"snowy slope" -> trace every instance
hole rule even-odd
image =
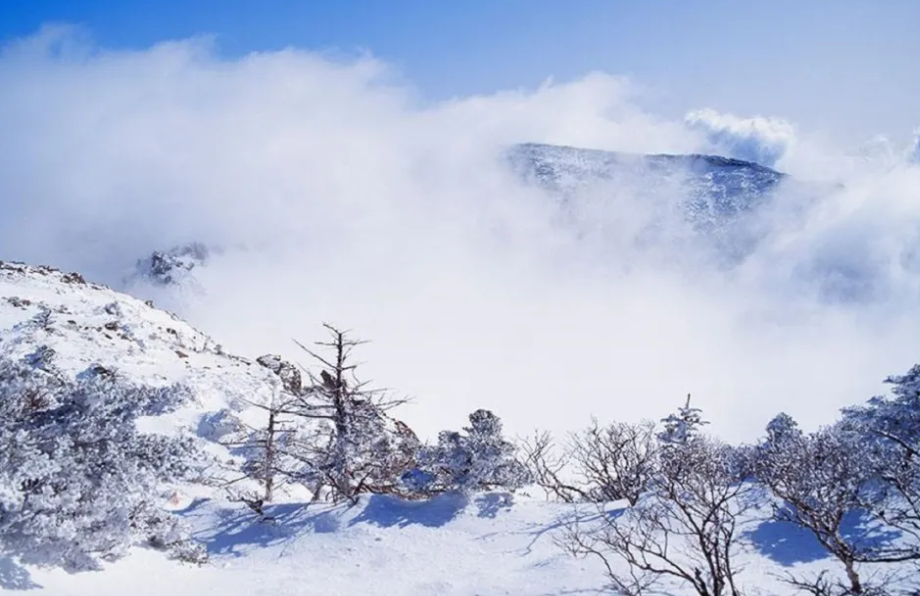
[[[116,372],[129,382],[157,386],[183,384],[191,390],[193,398],[189,404],[170,414],[140,419],[139,428],[146,432],[198,436],[205,451],[226,464],[224,469],[212,471],[215,477],[233,475],[241,460],[233,456],[217,441],[248,426],[259,426],[265,414],[253,404],[269,403],[279,380],[268,368],[225,352],[218,343],[169,312],[156,309],[153,305],[86,281],[79,274],[62,272],[52,268],[0,261],[0,354],[73,378],[97,367]],[[199,486],[165,486],[161,498],[185,498],[203,492]]]
[[[195,502],[184,513],[198,529],[197,537],[208,545],[212,562],[202,567],[179,564],[155,552],[140,550],[98,572],[71,575],[61,571],[7,566],[5,573],[0,566],[0,587],[36,588],[33,593],[60,596],[202,596],[210,593],[225,596],[326,596],[383,594],[395,596],[491,596],[495,595],[538,596],[602,593],[605,583],[603,567],[598,560],[573,558],[555,544],[563,525],[577,515],[586,522],[596,518],[597,510],[546,502],[529,497],[492,493],[467,498],[447,494],[428,502],[405,503],[386,496],[364,496],[356,507],[288,504],[271,507],[274,523],[256,523],[251,512],[216,502]],[[745,567],[739,578],[749,594],[793,594],[778,578],[787,572],[808,574],[835,567],[809,537],[751,518],[744,529],[750,541],[740,561]],[[615,512],[622,504],[609,504],[607,512]],[[672,593],[690,594],[685,588]]]
[[[493,594],[538,595],[601,587],[603,582],[596,564],[573,560],[555,548],[549,535],[543,533],[545,520],[564,511],[540,502],[522,502],[508,508],[501,505],[502,496],[486,495],[466,505],[460,497],[446,496],[431,503],[403,504],[386,497],[367,497],[355,508],[284,505],[275,508],[276,525],[253,524],[251,516],[240,510],[221,510],[205,503],[188,513],[201,527],[200,537],[208,542],[212,553],[212,564],[201,568],[177,565],[152,552],[139,551],[99,573],[72,575],[57,571],[29,570],[29,582],[42,588],[35,593],[60,596],[189,595],[220,594],[224,596],[376,594],[401,595]]]
[[[0,350],[16,359],[36,357],[40,348],[54,350],[49,364],[64,372],[76,375],[95,365],[118,370],[138,382],[160,385],[181,382],[188,384],[195,392],[198,407],[203,411],[242,408],[243,400],[254,401],[267,400],[271,395],[274,377],[269,370],[242,358],[226,354],[218,343],[174,315],[157,309],[153,305],[86,281],[79,274],[62,272],[48,267],[0,262]]]

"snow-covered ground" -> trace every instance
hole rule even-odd
[[[467,503],[459,496],[446,496],[429,503],[402,503],[387,497],[368,497],[355,507],[278,505],[271,511],[276,517],[274,524],[254,523],[252,513],[244,509],[225,509],[210,503],[192,505],[188,514],[200,528],[198,536],[209,545],[212,563],[200,568],[171,562],[158,553],[140,550],[99,572],[70,575],[61,571],[19,570],[20,587],[41,587],[44,593],[60,596],[187,595],[220,594],[225,596],[370,594],[415,595],[467,594],[560,594],[567,590],[590,590],[603,584],[598,565],[571,559],[555,547],[547,532],[562,509],[537,502],[520,501],[509,507],[501,495],[483,495]],[[10,588],[10,572],[7,566],[5,587]]]
[[[158,552],[138,549],[125,559],[105,566],[104,571],[69,574],[60,570],[24,568],[7,561],[0,566],[0,586],[8,590],[35,589],[32,593],[59,596],[233,596],[356,595],[383,594],[395,596],[488,595],[540,596],[600,593],[606,585],[602,566],[597,560],[573,558],[553,542],[563,524],[577,513],[574,507],[530,497],[491,493],[466,498],[449,494],[428,502],[402,502],[386,496],[365,496],[357,506],[279,504],[268,512],[275,517],[274,523],[259,523],[249,510],[220,502],[195,501],[187,505],[184,513],[198,528],[197,537],[207,543],[212,560],[202,568],[170,561]],[[741,579],[750,594],[792,593],[773,577],[787,570],[802,572],[823,567],[820,550],[808,538],[754,522],[749,526],[751,541]],[[785,541],[782,558],[771,559],[772,547]],[[591,508],[579,513],[589,518],[597,514]]]

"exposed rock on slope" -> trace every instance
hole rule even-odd
[[[245,401],[267,400],[271,397],[273,375],[268,369],[224,352],[219,344],[174,315],[154,308],[152,303],[138,300],[100,285],[85,281],[79,274],[62,272],[48,267],[0,262],[0,351],[13,358],[30,360],[37,366],[52,366],[62,373],[76,375],[98,366],[118,371],[135,381],[155,385],[183,382],[191,387],[202,410],[242,409]]]
[[[203,244],[196,242],[175,247],[165,251],[154,251],[149,257],[138,260],[133,275],[129,276],[128,282],[135,279],[146,280],[156,285],[164,286],[177,285],[190,278],[190,272],[196,268],[207,264],[211,255],[211,250]]]

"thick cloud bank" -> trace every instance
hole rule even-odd
[[[630,81],[598,73],[570,82],[426,105],[383,64],[367,56],[345,61],[295,49],[222,60],[202,39],[164,43],[143,51],[110,51],[79,42],[67,30],[50,30],[6,48],[0,58],[0,258],[51,263],[118,286],[139,256],[193,240],[224,249],[195,274],[204,294],[157,294],[157,299],[248,356],[271,351],[302,359],[291,340],[322,340],[320,321],[336,322],[373,341],[364,349],[368,377],[417,399],[403,415],[425,435],[461,424],[467,412],[492,407],[514,431],[574,429],[594,414],[603,419],[660,418],[692,392],[722,435],[748,439],[777,411],[786,410],[810,426],[833,418],[835,409],[881,391],[881,379],[920,360],[916,320],[920,255],[920,167],[852,170],[821,154],[796,150],[819,180],[831,169],[849,174],[810,192],[790,184],[752,224],[762,242],[739,266],[725,271],[676,223],[672,243],[642,243],[650,221],[647,199],[681,195],[680,181],[659,184],[636,174],[611,188],[585,189],[583,200],[565,203],[515,177],[499,157],[508,144],[531,141],[641,153],[682,153],[713,149],[773,164],[794,141],[794,130],[778,121],[736,119],[705,111],[683,123],[646,112]]]
[[[781,119],[760,117],[742,118],[729,114],[722,114],[710,109],[689,112],[685,118],[688,126],[702,132],[714,152],[736,158],[755,162],[770,167],[775,166],[796,141],[796,132],[793,124]]]

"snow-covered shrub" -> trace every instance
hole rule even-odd
[[[845,584],[831,582],[823,575],[813,578],[792,578],[795,585],[813,591],[819,585],[828,595],[863,594],[882,586],[868,586],[860,570],[861,564],[903,562],[917,556],[916,548],[909,541],[870,539],[857,527],[873,527],[876,532],[896,530],[884,516],[886,496],[874,463],[878,455],[858,427],[845,420],[812,433],[802,433],[791,418],[783,414],[774,419],[767,427],[767,438],[756,447],[754,471],[757,479],[770,489],[777,500],[774,506],[774,519],[790,523],[809,531],[828,552],[841,563],[847,579]],[[884,583],[884,576],[877,576],[875,581]]]
[[[150,544],[162,547],[185,547],[187,538],[174,517],[160,510],[154,501],[159,483],[185,478],[194,472],[198,454],[191,439],[140,434],[134,423],[140,417],[169,411],[186,400],[189,392],[178,386],[155,388],[131,385],[116,376],[94,369],[73,381],[0,356],[0,544],[4,551],[25,561],[83,569],[95,567],[100,559],[118,558],[132,544]]]
[[[481,409],[469,415],[470,426],[464,428],[462,432],[442,431],[436,445],[423,448],[419,456],[419,467],[404,476],[403,482],[413,490],[423,494],[432,494],[453,490],[468,492],[493,489],[516,490],[531,480],[530,475],[526,467],[516,459],[517,447],[503,437],[501,420],[490,411]]]
[[[920,365],[915,365],[904,375],[889,377],[885,382],[892,385],[891,397],[876,396],[864,405],[845,409],[841,424],[857,436],[868,467],[875,480],[869,493],[863,495],[863,506],[903,534],[912,546],[911,554],[920,560]]]

